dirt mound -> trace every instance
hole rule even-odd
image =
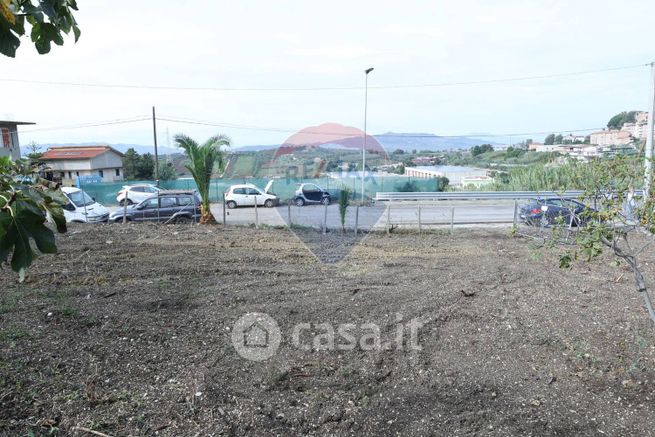
[[[130,225],[78,226],[59,238],[60,254],[39,258],[22,285],[6,267],[0,283],[0,429],[3,435],[84,435],[73,427],[80,426],[112,435],[594,435],[651,435],[654,420],[655,350],[654,332],[624,267],[608,267],[608,260],[563,271],[549,255],[534,260],[527,243],[497,231],[458,231],[453,235],[368,235],[354,246],[348,237],[310,232],[301,239],[286,231],[212,227]],[[258,362],[241,358],[232,342],[232,327],[242,315],[254,312],[267,313],[279,326],[282,344],[270,359]],[[355,346],[340,349],[349,339],[341,335],[329,351],[316,346],[328,327],[349,327]],[[329,238],[324,264],[302,243],[315,244]],[[382,347],[370,348],[362,339],[375,324]],[[411,348],[408,325],[418,321],[417,348]],[[350,253],[339,262],[342,251]]]

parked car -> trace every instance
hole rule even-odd
[[[293,201],[298,206],[303,206],[306,204],[318,204],[329,205],[331,202],[331,197],[330,193],[317,185],[312,183],[304,183],[299,185],[299,186],[295,193]]]
[[[258,206],[273,207],[279,204],[279,199],[277,195],[269,191],[274,180],[269,181],[264,190],[263,190],[252,184],[242,184],[230,186],[225,194],[226,206],[231,209],[241,206],[254,206],[256,201]]]
[[[121,207],[124,203],[126,198],[128,205],[139,203],[160,191],[161,189],[151,184],[137,184],[133,185],[129,185],[123,186],[122,190],[118,192],[116,200]]]
[[[525,223],[530,225],[547,226],[559,223],[566,225],[577,226],[586,224],[591,218],[591,213],[595,212],[594,209],[576,200],[560,198],[546,198],[542,199],[534,199],[520,209],[520,217]]]
[[[92,223],[107,222],[109,217],[109,211],[103,206],[81,189],[73,187],[62,187],[61,190],[68,201],[63,207],[64,216],[67,222],[88,223]]]
[[[143,222],[188,223],[198,220],[201,215],[201,200],[196,191],[174,190],[161,190],[156,194],[152,195],[136,205],[125,206],[112,213],[109,218],[109,222],[122,222],[125,215],[127,221]]]

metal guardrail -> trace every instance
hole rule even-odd
[[[543,191],[539,192],[533,191],[500,191],[476,192],[471,191],[467,192],[377,192],[375,198],[375,202],[402,201],[417,201],[440,200],[472,200],[495,199],[517,200],[526,199],[550,197],[568,198],[575,199],[584,195],[584,191],[566,191],[562,192],[548,191]]]

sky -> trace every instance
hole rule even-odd
[[[171,145],[173,135],[181,132],[201,140],[217,133],[228,134],[234,147],[280,143],[301,128],[332,122],[364,128],[365,68],[374,67],[368,78],[367,132],[416,132],[446,135],[520,134],[542,140],[542,132],[562,132],[603,127],[611,116],[623,110],[649,109],[650,68],[644,65],[655,60],[653,22],[655,4],[652,0],[596,1],[495,0],[367,1],[201,1],[143,0],[129,3],[104,0],[77,0],[80,10],[76,16],[83,35],[76,44],[69,35],[63,47],[55,46],[48,55],[39,55],[26,37],[15,59],[0,56],[0,118],[37,122],[19,129],[21,144],[95,142],[152,145],[151,107],[157,107],[159,145]],[[638,66],[645,66],[591,74],[453,86],[404,88],[395,86],[470,82]],[[134,88],[111,88],[25,83],[16,80],[138,86]],[[143,121],[79,128],[71,126],[137,118]],[[148,89],[139,86],[215,88],[210,90]],[[168,121],[164,118],[207,122],[213,126]],[[513,142],[527,136],[513,135]]]

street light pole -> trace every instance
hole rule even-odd
[[[159,170],[158,149],[157,138],[156,119],[155,108],[153,105],[152,110],[153,136],[154,144],[154,149],[155,163],[154,170],[155,170],[154,174],[156,182],[156,186],[159,187]]]
[[[366,153],[367,131],[367,103],[368,81],[368,74],[374,70],[373,66],[365,70],[365,95],[364,118],[364,135],[362,151],[362,174],[361,195],[361,199],[363,205],[365,196],[365,175]]]
[[[653,139],[653,135],[655,112],[655,62],[651,62],[651,88],[649,98],[649,102],[650,106],[648,115],[647,134],[645,149],[645,155],[644,164],[645,170],[644,178],[643,195],[644,199],[648,199],[650,195],[652,179]]]

